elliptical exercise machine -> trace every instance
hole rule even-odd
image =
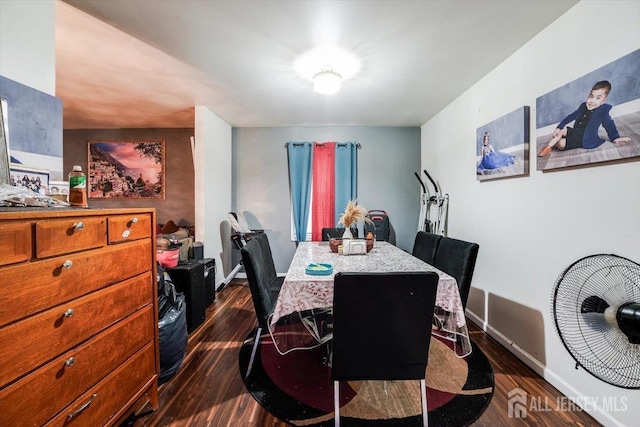
[[[434,195],[430,195],[429,187],[420,177],[419,173],[414,173],[422,188],[420,211],[418,223],[418,231],[422,231],[445,236],[447,231],[447,222],[449,195],[442,192],[441,188],[433,179],[425,169],[423,171],[434,188]]]

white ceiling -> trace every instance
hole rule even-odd
[[[578,0],[320,1],[106,0],[66,0],[56,3],[56,95],[64,101],[64,128],[194,127],[193,105],[205,106],[233,127],[289,126],[420,126],[575,4]],[[338,47],[354,55],[360,70],[344,80],[341,92],[330,96],[313,93],[311,81],[301,75],[296,62],[313,48]],[[335,68],[345,76],[350,72]]]

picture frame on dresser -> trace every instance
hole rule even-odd
[[[33,191],[43,195],[48,194],[50,171],[46,169],[36,168],[14,163],[10,163],[10,184],[17,187],[25,187]]]
[[[68,195],[69,193],[69,181],[50,181],[49,184],[49,190],[48,194],[53,195]]]

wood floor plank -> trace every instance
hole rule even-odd
[[[216,300],[207,310],[207,321],[189,336],[188,353],[181,368],[174,378],[159,388],[160,407],[158,411],[135,422],[134,427],[285,427],[289,425],[273,417],[256,402],[244,387],[238,367],[238,353],[243,341],[256,324],[255,316],[249,290],[244,281],[235,280],[216,296]],[[485,354],[493,367],[495,379],[495,389],[493,398],[487,409],[473,425],[478,426],[529,425],[542,426],[572,425],[577,426],[596,426],[601,425],[583,411],[558,411],[556,403],[563,395],[476,326],[470,323],[471,338]],[[529,411],[525,419],[512,419],[508,417],[508,393],[517,387],[525,391],[537,401],[546,402],[548,411]]]

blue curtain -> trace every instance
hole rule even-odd
[[[287,147],[289,174],[289,180],[294,221],[297,242],[301,242],[306,240],[306,233],[310,206],[311,186],[312,146],[312,142],[288,142]]]
[[[336,175],[335,184],[335,222],[337,227],[339,217],[344,211],[348,202],[353,199],[357,199],[357,144],[352,142],[337,143],[336,148],[335,160],[336,164],[335,171]]]

